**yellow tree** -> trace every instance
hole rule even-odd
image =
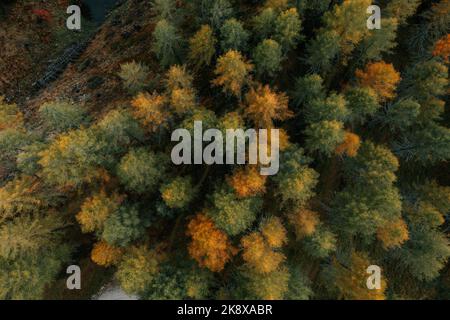
[[[337,146],[335,151],[337,155],[341,155],[345,154],[350,157],[355,157],[357,154],[358,150],[360,146],[360,140],[359,136],[355,134],[350,132],[346,132],[344,137],[344,141],[339,145]]]
[[[317,212],[311,210],[306,208],[302,208],[294,212],[289,215],[289,221],[294,228],[297,239],[300,239],[305,237],[314,234],[320,222],[319,216]]]
[[[263,235],[268,245],[272,248],[279,248],[283,246],[283,245],[287,243],[287,233],[285,227],[284,227],[280,218],[275,216],[272,216],[262,223],[260,227],[261,234]]]
[[[407,226],[404,220],[400,218],[385,224],[377,229],[377,238],[385,249],[389,249],[393,248],[398,247],[402,244],[409,239],[409,234]]]
[[[265,192],[265,184],[267,177],[260,174],[256,166],[248,166],[244,168],[240,167],[234,171],[234,173],[229,177],[227,179],[228,184],[233,188],[238,197],[244,197],[253,196]]]
[[[394,69],[393,65],[381,61],[367,64],[364,70],[357,69],[355,73],[358,82],[361,87],[367,87],[373,89],[378,96],[378,99],[381,101],[389,100],[395,97],[395,92],[397,84],[400,82],[401,78],[399,73]]]
[[[75,216],[77,220],[81,226],[82,232],[88,232],[101,231],[106,220],[111,214],[115,213],[118,209],[121,201],[121,196],[115,195],[108,197],[106,193],[102,190],[100,192],[85,200],[81,207],[81,211]]]
[[[439,56],[443,58],[445,62],[449,63],[450,49],[450,34],[448,34],[436,42],[433,52],[432,51],[433,56]]]
[[[123,253],[123,249],[111,246],[103,241],[95,243],[93,248],[91,252],[91,257],[92,261],[98,265],[106,267],[117,264],[120,260]]]
[[[202,213],[198,213],[189,223],[186,232],[192,239],[188,246],[188,250],[191,257],[196,260],[201,267],[205,267],[214,272],[218,272],[222,270],[227,262],[229,261],[236,252],[234,248],[232,247],[226,234],[217,228],[212,220]]]
[[[283,93],[277,93],[271,90],[268,85],[263,86],[259,85],[256,90],[252,88],[246,95],[246,102],[245,115],[252,120],[255,124],[261,128],[269,128],[273,127],[273,120],[286,120],[294,114],[288,109],[288,97]]]
[[[382,276],[380,289],[369,289],[367,286],[367,281],[368,275],[366,271],[368,266],[372,265],[366,255],[362,253],[353,252],[351,257],[349,265],[345,266],[334,259],[331,268],[333,276],[332,280],[339,292],[340,297],[349,300],[381,300],[385,299],[384,291],[385,291],[387,285],[386,281]]]
[[[213,57],[215,53],[215,47],[217,40],[214,36],[213,31],[209,25],[203,25],[194,35],[189,41],[190,47],[189,58],[193,63],[195,68],[198,69],[204,66],[209,66]]]
[[[136,119],[141,122],[143,126],[151,132],[155,131],[162,126],[164,126],[170,115],[167,109],[166,101],[165,97],[160,95],[156,93],[151,94],[145,93],[141,93],[131,102],[133,109],[133,114]]]
[[[218,59],[216,67],[214,71],[216,78],[211,82],[215,86],[222,86],[224,92],[232,94],[240,98],[241,94],[241,90],[243,86],[247,83],[249,74],[253,69],[253,65],[247,62],[240,52],[234,50],[230,50],[220,57]]]
[[[263,274],[267,274],[277,270],[281,263],[285,260],[285,256],[281,253],[273,250],[265,240],[262,234],[258,232],[253,232],[248,235],[244,236],[241,240],[241,245],[243,249],[242,256],[248,267],[252,270],[257,273]]]

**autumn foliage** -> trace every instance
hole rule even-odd
[[[191,237],[191,241],[188,247],[189,253],[198,263],[201,267],[205,267],[214,272],[218,272],[222,270],[227,262],[228,262],[235,253],[235,249],[232,247],[226,234],[220,230],[215,226],[213,221],[203,214],[199,213],[189,222],[186,234]]]
[[[369,63],[364,70],[357,69],[355,74],[357,78],[358,82],[361,87],[367,87],[373,89],[377,94],[380,100],[382,101],[391,99],[395,97],[395,91],[397,85],[401,79],[400,74],[394,69],[393,65],[382,61],[379,62]]]
[[[355,134],[350,132],[346,132],[345,135],[344,140],[341,144],[337,146],[336,150],[335,150],[338,155],[342,155],[345,154],[350,157],[354,157],[357,153],[360,146],[360,140],[359,136]]]
[[[92,261],[101,266],[107,267],[118,263],[123,253],[123,249],[111,246],[105,242],[102,241],[95,244],[93,248],[91,253],[91,257]]]
[[[433,53],[432,51],[433,56],[439,56],[443,58],[447,63],[449,62],[450,50],[450,34],[447,34],[447,35],[437,41],[434,48]]]
[[[265,184],[267,176],[260,175],[258,168],[254,166],[247,166],[249,167],[241,168],[237,169],[232,175],[228,177],[227,182],[234,190],[239,197],[246,197],[255,195],[261,193],[265,192]]]

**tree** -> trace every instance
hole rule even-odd
[[[192,75],[188,73],[185,66],[176,65],[172,65],[167,72],[164,81],[165,86],[167,91],[169,95],[176,89],[192,89],[193,85],[193,79]]]
[[[31,144],[34,139],[29,133],[22,129],[8,128],[0,131],[0,161],[4,170],[7,172],[13,172],[16,168],[16,160],[19,153],[24,150],[26,146]]]
[[[189,57],[193,64],[195,69],[199,69],[204,66],[209,66],[215,53],[215,48],[217,41],[213,34],[213,31],[209,25],[203,25],[194,35],[189,41],[190,48]]]
[[[367,7],[371,4],[370,0],[345,0],[340,4],[336,4],[331,11],[327,11],[322,18],[324,25],[317,33],[316,37],[308,44],[308,64],[312,67],[313,71],[327,72],[332,66],[339,53],[341,54],[340,61],[345,63],[348,55],[352,52],[356,45],[369,33],[366,24],[366,14],[360,14],[366,12]]]
[[[253,28],[253,32],[258,40],[268,39],[273,35],[275,26],[276,14],[274,8],[267,8],[262,10],[259,14],[254,17],[252,21]]]
[[[220,43],[222,51],[226,52],[230,50],[234,50],[242,52],[247,49],[247,43],[250,37],[249,32],[246,31],[243,26],[242,23],[234,18],[226,20],[220,29],[220,34],[221,38]]]
[[[228,52],[218,58],[217,65],[213,73],[218,77],[211,82],[215,86],[222,86],[225,93],[230,93],[236,96],[236,97],[240,97],[242,88],[248,81],[247,77],[252,70],[253,66],[245,60],[243,56],[237,51],[233,50],[229,50]]]
[[[49,130],[57,132],[64,132],[73,129],[77,129],[82,125],[86,125],[88,122],[88,118],[85,111],[83,107],[73,104],[66,102],[50,102],[42,105],[39,109],[39,113],[45,124]]]
[[[218,30],[222,26],[224,21],[231,17],[233,12],[233,8],[231,4],[228,0],[200,0],[200,11],[204,21],[206,21],[215,29],[213,30]]]
[[[6,220],[22,214],[39,213],[40,210],[47,209],[49,208],[51,204],[55,204],[55,195],[46,195],[45,189],[39,184],[37,180],[31,177],[23,176],[8,182],[4,186],[0,188],[0,223]]]
[[[300,38],[301,26],[301,21],[298,13],[296,8],[290,8],[285,11],[281,12],[278,16],[275,21],[275,31],[274,38],[282,47],[284,52],[288,51],[295,48]]]
[[[135,63],[137,62],[133,61],[132,62],[121,64],[120,69],[118,76],[122,79],[124,88],[131,94],[135,94],[141,91],[145,86],[145,82],[148,76],[149,72],[148,67],[140,63]]]
[[[186,177],[178,177],[167,183],[162,185],[160,189],[161,195],[166,205],[170,208],[175,208],[179,209],[184,208],[191,202],[195,195],[195,191],[190,177],[188,176]]]
[[[107,159],[113,155],[125,152],[133,142],[141,142],[143,139],[144,133],[142,128],[129,110],[121,108],[116,108],[105,115],[96,125],[91,127],[92,132],[97,140],[100,140],[99,144],[103,143],[106,144],[103,155],[106,159],[108,163],[115,163],[115,159]]]
[[[156,55],[160,62],[163,67],[167,67],[180,61],[181,57],[180,55],[182,46],[182,39],[178,33],[176,29],[171,23],[164,19],[162,19],[156,24],[155,29],[153,34],[154,38],[153,46],[152,50]]]
[[[290,275],[289,282],[289,289],[285,296],[286,299],[295,300],[307,300],[311,298],[313,294],[313,292],[310,286],[310,282],[303,272],[298,267],[294,266],[290,266],[289,271]]]
[[[53,141],[47,149],[39,153],[40,158],[39,163],[42,167],[42,174],[45,178],[47,182],[61,186],[68,186],[79,187],[82,183],[95,180],[101,178],[101,173],[100,166],[105,163],[104,154],[106,147],[106,142],[99,140],[92,130],[82,128],[70,131],[59,136]]]
[[[298,77],[295,83],[295,88],[292,94],[294,103],[296,107],[300,107],[303,104],[307,104],[315,99],[324,100],[325,96],[323,84],[323,80],[319,75],[315,74],[311,74],[303,77]]]
[[[383,101],[391,99],[395,97],[395,90],[397,85],[401,79],[399,74],[394,68],[392,64],[388,64],[382,61],[367,64],[364,71],[358,69],[355,74],[358,80],[358,84],[362,87],[373,89],[377,95],[379,100]]]
[[[139,212],[136,206],[127,205],[123,205],[113,214],[112,214],[105,220],[103,230],[101,237],[106,243],[112,246],[125,247],[142,236],[145,231],[145,224],[139,214]]]
[[[372,116],[379,110],[381,106],[377,100],[377,95],[373,89],[367,87],[363,88],[359,87],[353,87],[345,92],[345,99],[347,102],[347,106],[350,110],[349,117],[351,122],[358,124],[362,124],[366,121],[368,117]]]
[[[311,236],[316,230],[320,222],[319,216],[317,212],[311,210],[306,208],[302,208],[290,214],[288,218],[290,223],[294,228],[295,233],[298,240],[299,240],[307,236]]]
[[[345,137],[345,133],[342,122],[334,120],[331,121],[327,120],[316,122],[307,127],[305,131],[306,139],[306,146],[309,152],[319,152],[327,156],[331,156],[335,151],[338,145],[344,142]]]
[[[161,261],[161,256],[154,250],[149,249],[146,245],[142,245],[140,246],[134,246],[130,248],[125,252],[121,261],[118,265],[116,275],[122,289],[129,294],[140,294],[144,293],[148,286],[153,280],[156,275],[159,271],[159,265]]]
[[[4,101],[4,97],[0,95],[0,131],[9,128],[19,128],[23,127],[23,114],[19,110],[16,104],[9,104]]]
[[[255,89],[251,88],[245,97],[246,103],[245,115],[253,121],[258,128],[273,128],[273,120],[285,120],[292,116],[292,112],[288,108],[288,97],[283,93],[277,93],[271,90],[268,84],[264,86],[260,85]]]
[[[446,63],[449,63],[450,49],[450,34],[447,34],[447,35],[438,40],[435,45],[432,54],[434,56],[438,56],[442,58]]]
[[[265,184],[267,176],[261,176],[256,166],[247,166],[244,168],[239,168],[234,171],[232,175],[227,178],[228,183],[234,190],[238,197],[242,198],[254,196],[265,192]]]
[[[244,236],[241,240],[241,245],[243,249],[242,256],[249,270],[251,270],[256,273],[263,274],[269,274],[272,272],[277,270],[281,263],[285,260],[285,256],[280,252],[274,251],[264,239],[264,237],[258,232],[253,232],[248,235]]]
[[[397,17],[395,16],[392,18],[386,18],[382,17],[380,23],[382,28],[378,29],[370,30],[370,32],[361,42],[356,50],[359,57],[359,62],[362,63],[369,60],[381,60],[383,54],[387,54],[392,53],[392,49],[397,46],[396,39],[397,35],[397,31],[399,23]]]
[[[281,70],[282,53],[281,46],[275,40],[269,39],[264,39],[254,50],[253,59],[255,63],[256,67],[256,73],[260,76],[267,74],[272,77],[279,71]]]
[[[340,298],[352,300],[382,300],[386,298],[384,292],[386,289],[387,284],[384,278],[381,279],[381,289],[368,290],[366,283],[368,276],[366,272],[367,267],[372,264],[365,253],[353,252],[350,260],[347,265],[340,263],[337,259],[333,259],[332,263],[326,270],[326,279],[336,287]]]
[[[318,33],[316,37],[308,43],[307,48],[307,64],[310,66],[311,72],[323,74],[329,71],[336,61],[338,56],[340,47],[339,40],[339,36],[335,30],[328,28],[327,31],[322,31]]]
[[[42,299],[46,287],[54,282],[63,265],[69,260],[70,250],[67,245],[58,245],[51,248],[46,248],[32,255],[28,255],[12,260],[6,260],[0,257],[0,299],[17,300]]]
[[[345,121],[349,116],[349,111],[347,107],[347,102],[344,97],[345,96],[333,93],[330,96],[323,100],[319,99],[315,99],[310,102],[306,105],[304,110],[305,118],[308,123],[314,123],[325,120],[330,121]]]
[[[389,127],[393,131],[404,131],[412,127],[417,121],[420,111],[421,107],[419,103],[413,99],[402,99],[393,104],[389,106],[385,113],[379,118],[381,122]]]
[[[11,260],[26,256],[31,256],[45,248],[50,248],[59,242],[63,233],[62,231],[66,224],[61,217],[55,214],[35,214],[31,215],[20,215],[11,220],[6,221],[0,225],[0,257],[4,259]]]
[[[167,122],[170,117],[170,114],[167,110],[167,102],[165,97],[160,95],[156,93],[151,94],[145,93],[141,93],[136,97],[135,97],[131,103],[133,110],[133,116],[141,122],[143,126],[151,132],[157,131],[158,129],[167,125]]]
[[[313,169],[308,167],[308,165],[311,161],[311,159],[305,156],[303,149],[299,148],[295,145],[293,145],[280,155],[280,169],[277,175],[272,178],[276,184],[276,189],[275,193],[281,200],[281,205],[286,206],[302,206],[315,194],[313,190],[318,181],[318,173]]]
[[[185,298],[186,296],[185,280],[186,276],[183,271],[169,264],[164,264],[160,266],[160,270],[155,276],[153,280],[148,285],[144,294],[144,298],[151,300],[180,300]]]
[[[91,252],[91,257],[92,261],[101,266],[107,267],[111,265],[116,265],[120,260],[122,256],[123,252],[122,248],[117,248],[109,245],[105,242],[101,241],[96,243],[95,243],[93,248]]]
[[[364,13],[371,4],[370,0],[344,0],[341,5],[336,4],[332,11],[325,12],[323,19],[325,26],[324,28],[327,32],[331,30],[339,35],[339,43],[340,49],[345,56],[353,50],[355,45],[361,41],[368,32],[366,24],[367,17]]]
[[[214,272],[218,272],[222,270],[227,262],[235,255],[236,251],[231,245],[226,234],[217,228],[212,220],[202,213],[198,213],[188,224],[186,234],[191,237],[191,241],[188,247],[189,253],[192,258],[196,260],[200,267],[205,267]]]
[[[400,0],[398,1],[392,1],[387,4],[386,8],[386,12],[387,16],[397,18],[399,22],[400,23],[404,24],[405,23],[407,18],[414,14],[420,4],[420,0]]]
[[[315,258],[322,259],[328,257],[332,252],[336,251],[336,246],[337,240],[336,235],[323,226],[319,226],[315,232],[311,235],[306,237],[303,242],[303,247],[311,256]]]
[[[256,219],[256,214],[260,211],[262,204],[262,199],[258,197],[238,198],[236,194],[226,185],[222,185],[211,195],[210,199],[212,206],[207,212],[207,215],[212,218],[216,225],[221,229],[225,231],[228,235],[233,236],[242,232],[249,228]]]
[[[104,227],[105,222],[109,216],[116,213],[119,207],[121,200],[119,196],[115,194],[110,197],[103,190],[98,193],[86,199],[83,203],[80,211],[76,216],[76,218],[81,227],[82,232],[102,232]]]
[[[398,220],[380,227],[377,231],[377,238],[382,244],[383,248],[388,249],[398,247],[402,245],[406,241],[409,239],[409,235],[406,223],[403,219],[398,219]]]
[[[375,235],[377,228],[384,227],[394,221],[401,217],[401,199],[398,190],[393,185],[397,178],[395,172],[399,167],[398,161],[389,149],[382,146],[378,146],[366,140],[361,146],[357,155],[352,158],[347,158],[345,168],[345,174],[349,183],[342,191],[337,194],[334,200],[333,213],[333,223],[337,226],[339,230],[345,234],[359,234],[368,239]]]
[[[445,95],[448,85],[448,68],[443,64],[435,60],[430,60],[418,64],[413,68],[408,69],[406,73],[405,78],[402,84],[402,95],[416,100],[420,105],[420,113],[418,119],[423,124],[427,124],[433,120],[439,119],[444,110],[445,102],[439,98]]]
[[[289,288],[289,280],[290,276],[289,271],[286,267],[282,267],[275,271],[268,274],[261,274],[251,271],[244,269],[242,272],[244,276],[246,281],[245,285],[248,292],[246,296],[251,297],[255,299],[274,300],[278,300],[283,299],[284,295],[288,292]]]
[[[262,222],[260,228],[261,234],[263,235],[266,242],[271,248],[278,248],[283,246],[287,241],[287,232],[282,223],[281,218],[273,216]]]
[[[155,191],[163,176],[165,170],[166,160],[164,155],[149,151],[144,148],[140,148],[136,149],[133,149],[121,159],[117,169],[117,175],[119,179],[124,185],[127,190],[141,194]]]
[[[335,151],[337,155],[341,155],[345,154],[349,157],[355,157],[357,153],[360,146],[360,140],[359,136],[355,134],[350,132],[346,132],[345,135],[344,140],[341,144],[337,146]]]

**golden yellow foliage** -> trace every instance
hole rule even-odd
[[[278,217],[272,216],[263,223],[260,228],[261,232],[269,246],[273,248],[278,248],[282,246],[287,243],[287,233],[285,228],[282,223],[281,219]]]
[[[77,220],[81,226],[81,228],[83,233],[98,231],[102,230],[104,223],[108,216],[117,210],[119,203],[120,205],[121,200],[119,196],[115,195],[109,198],[103,190],[97,194],[85,200],[85,201],[81,207],[81,211],[75,216]]]
[[[335,269],[335,276],[334,283],[339,290],[341,298],[352,300],[384,300],[385,298],[384,292],[386,288],[387,284],[383,276],[381,280],[381,289],[369,289],[367,286],[367,279],[368,275],[366,272],[368,266],[372,265],[364,254],[356,253],[352,253],[351,261],[349,266],[344,266],[334,259],[332,263]]]
[[[403,243],[409,239],[409,235],[408,231],[407,226],[404,220],[400,218],[398,220],[386,223],[384,226],[378,228],[377,233],[377,239],[380,240],[384,248],[388,249],[400,246]]]
[[[9,128],[16,128],[23,127],[23,114],[19,110],[15,104],[8,104],[4,101],[4,97],[0,95],[0,131]]]
[[[397,84],[400,82],[401,78],[399,73],[394,69],[393,65],[381,61],[367,64],[364,71],[359,69],[356,70],[355,74],[357,78],[359,85],[363,87],[367,87],[373,89],[377,93],[378,97],[381,101],[387,100],[395,97],[395,92]]]
[[[306,236],[310,236],[315,232],[316,228],[320,222],[318,213],[314,211],[304,208],[303,208],[289,215],[289,220],[291,224],[294,228],[297,238],[300,239]]]
[[[212,29],[209,25],[202,25],[200,28],[189,41],[189,47],[190,49],[189,54],[189,58],[197,69],[204,65],[209,66],[213,57],[215,53],[215,46],[218,40],[214,37],[214,33]]]
[[[344,153],[348,156],[351,157],[355,157],[357,154],[358,150],[360,146],[360,140],[359,136],[355,134],[350,132],[346,132],[345,135],[344,140],[341,144],[337,146],[335,152],[339,155],[343,155]]]
[[[434,48],[433,53],[432,51],[433,56],[439,56],[443,58],[447,63],[449,62],[450,50],[450,34],[447,34],[447,35],[437,41]]]
[[[105,242],[102,241],[95,243],[93,248],[91,252],[91,258],[93,262],[101,266],[107,267],[111,265],[117,264],[122,256],[123,252],[122,248],[118,248],[111,246]]]
[[[225,92],[229,92],[233,94],[238,97],[242,96],[241,95],[241,88],[247,81],[248,74],[252,71],[253,67],[254,66],[247,62],[240,52],[234,50],[230,50],[226,53],[218,58],[217,64],[214,72],[217,78],[212,81],[212,84],[216,86],[222,86]]]
[[[242,255],[244,260],[249,266],[253,270],[258,273],[265,274],[275,271],[279,266],[285,259],[285,257],[282,253],[274,251],[269,246],[264,239],[262,235],[258,232],[254,232],[250,234],[245,236],[241,240],[241,244],[244,250]]]
[[[181,115],[192,109],[195,105],[195,97],[194,92],[192,89],[188,88],[175,88],[172,92],[170,96],[170,104],[174,109],[174,110],[177,114]]]
[[[187,229],[187,235],[193,238],[188,247],[189,254],[196,260],[201,267],[205,267],[214,272],[218,272],[222,270],[226,264],[236,252],[235,248],[232,247],[226,234],[217,228],[212,220],[202,213],[198,213],[189,223]]]
[[[226,179],[228,183],[234,190],[239,197],[246,197],[255,195],[261,193],[265,192],[265,184],[267,177],[260,174],[258,168],[255,166],[248,166],[244,168],[239,168],[233,173],[234,174]]]
[[[283,93],[277,93],[271,90],[268,85],[263,86],[259,85],[256,90],[252,88],[246,95],[246,104],[245,115],[252,119],[255,124],[261,128],[269,128],[273,127],[273,120],[285,120],[291,117],[293,114],[288,108],[288,97]]]
[[[192,88],[192,84],[193,78],[186,70],[185,66],[172,65],[166,74],[165,83],[166,88],[169,93],[176,89],[187,89]]]
[[[132,102],[133,111],[133,115],[150,131],[155,132],[160,126],[164,126],[170,115],[167,109],[165,96],[158,95],[156,92],[152,94],[144,93],[140,93]]]

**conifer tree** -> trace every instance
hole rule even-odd
[[[218,40],[214,36],[213,31],[209,25],[203,25],[194,35],[189,41],[190,48],[189,57],[193,64],[195,69],[198,69],[204,66],[209,66],[216,51],[215,47]]]
[[[180,62],[181,57],[182,39],[178,33],[177,29],[169,22],[165,19],[161,19],[156,25],[153,36],[154,36],[153,51],[156,55],[160,62],[163,67],[168,67],[173,64]]]
[[[254,51],[253,58],[256,68],[256,72],[259,76],[266,74],[270,76],[274,76],[281,68],[281,64],[282,56],[281,46],[275,40],[269,39],[265,39],[256,47]]]
[[[243,26],[242,23],[234,18],[226,20],[220,29],[221,40],[220,41],[220,45],[223,52],[226,52],[230,50],[234,50],[238,51],[243,52],[247,49],[247,43],[250,37],[249,32],[246,31]]]
[[[217,64],[214,72],[217,78],[212,81],[212,84],[216,86],[222,86],[224,92],[232,94],[240,98],[242,88],[248,81],[247,77],[254,67],[244,59],[240,52],[233,50],[231,50],[218,58]]]

